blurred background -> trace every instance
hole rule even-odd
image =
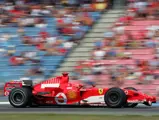
[[[0,95],[3,96],[3,87],[5,82],[13,80],[19,80],[26,77],[36,82],[60,75],[63,72],[69,72],[70,80],[75,80],[90,81],[95,83],[97,87],[108,87],[117,86],[122,88],[131,86],[148,94],[155,95],[159,95],[159,0],[0,0],[0,89]]]

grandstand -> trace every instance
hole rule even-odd
[[[57,75],[61,72],[65,71],[69,71],[73,77],[73,79],[79,79],[84,77],[87,80],[91,80],[95,81],[98,87],[109,87],[118,86],[122,88],[132,86],[144,92],[154,95],[158,95],[159,75],[158,40],[159,21],[158,16],[158,2],[154,1],[149,2],[143,1],[129,1],[127,10],[122,9],[114,10],[110,10],[104,13],[99,21],[94,26],[85,37],[82,41],[81,45],[77,47],[71,54],[69,54],[65,61],[57,71],[55,75]],[[139,10],[143,10],[142,12]]]
[[[159,32],[158,2],[153,1],[149,2],[136,2],[132,1],[128,2],[126,9],[119,6],[117,2],[116,9],[107,9],[108,3],[106,0],[101,1],[103,2],[97,2],[83,3],[79,6],[74,8],[75,5],[69,6],[64,2],[65,6],[44,6],[37,4],[36,5],[32,4],[25,7],[11,4],[1,5],[3,9],[1,15],[2,19],[0,25],[1,44],[0,45],[1,48],[0,53],[1,57],[0,62],[0,79],[2,83],[8,81],[23,78],[21,77],[41,78],[45,79],[53,75],[54,76],[59,75],[63,72],[69,72],[72,80],[78,79],[86,77],[96,82],[98,87],[115,86],[125,87],[130,86],[134,87],[144,92],[150,93],[157,96],[159,81],[159,49],[158,42]]]
[[[79,44],[79,42],[87,32],[91,29],[93,25],[100,17],[103,11],[107,6],[105,2],[98,3],[94,2],[88,3],[86,7],[82,4],[78,7],[74,8],[75,5],[71,6],[67,3],[54,4],[53,6],[49,5],[50,6],[37,3],[28,3],[25,5],[18,5],[21,4],[26,4],[24,3],[12,3],[2,2],[1,7],[1,14],[0,33],[1,37],[0,52],[1,57],[0,62],[1,69],[0,76],[2,84],[7,81],[14,80],[18,80],[23,77],[29,77],[32,79],[40,78],[41,79],[45,79],[52,75],[63,61],[73,48]],[[99,7],[99,5],[103,5]]]

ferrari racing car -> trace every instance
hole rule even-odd
[[[152,103],[156,103],[156,97],[147,95],[143,93],[136,90],[135,88],[129,87],[122,89],[117,87],[107,88],[98,88],[94,86],[89,87],[85,87],[82,83],[69,82],[69,77],[68,73],[62,73],[62,75],[57,77],[46,80],[36,84],[33,84],[32,80],[11,81],[6,83],[4,87],[4,95],[8,97],[9,101],[12,106],[17,108],[26,107],[31,107],[34,105],[40,106],[43,105],[90,105],[89,106],[93,105],[97,105],[106,106],[112,108],[131,107],[135,107],[140,103],[141,103],[151,107]]]

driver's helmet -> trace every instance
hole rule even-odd
[[[69,73],[65,72],[64,72],[61,74],[65,77],[68,76]]]

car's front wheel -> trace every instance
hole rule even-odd
[[[115,88],[110,88],[105,94],[104,99],[107,106],[111,108],[120,108],[124,106],[126,102],[126,98],[127,100],[125,92],[121,89],[119,88],[113,87]]]
[[[8,98],[10,103],[13,107],[19,108],[23,107],[27,107],[31,102],[32,93],[31,89],[26,87],[21,87],[23,88],[16,88],[12,89],[10,93]]]

